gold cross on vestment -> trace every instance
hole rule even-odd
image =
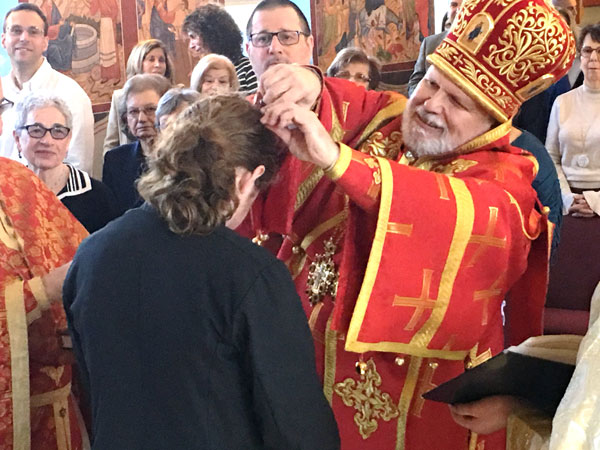
[[[481,325],[487,325],[488,321],[488,314],[489,316],[488,308],[489,300],[502,294],[502,287],[504,276],[504,272],[488,289],[476,291],[475,290],[473,300],[476,301],[484,301]]]
[[[415,326],[425,311],[425,310],[434,308],[437,300],[429,298],[430,294],[430,288],[433,270],[429,269],[423,269],[423,277],[422,290],[420,295],[418,298],[408,297],[402,297],[395,295],[393,303],[393,306],[406,306],[415,308],[413,315],[403,330],[408,331],[413,330]]]
[[[346,406],[352,407],[357,411],[354,416],[354,422],[358,426],[359,432],[363,439],[367,439],[378,427],[378,419],[389,421],[399,415],[398,408],[388,393],[382,392],[379,388],[382,382],[381,375],[376,371],[376,366],[373,360],[369,359],[365,365],[365,370],[358,381],[352,378],[348,378],[334,386],[334,392],[339,395]]]
[[[490,211],[487,227],[484,235],[472,235],[469,241],[469,244],[479,244],[479,246],[466,266],[471,268],[488,247],[493,247],[504,248],[506,245],[506,237],[502,237],[502,238],[494,236],[494,234],[498,219],[498,207],[489,206],[489,213]]]

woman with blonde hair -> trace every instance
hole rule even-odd
[[[209,54],[200,59],[192,72],[190,87],[205,95],[211,95],[235,92],[239,90],[239,84],[234,65],[227,57],[216,54]]]
[[[126,70],[127,79],[139,74],[157,74],[163,76],[173,83],[174,75],[174,69],[166,48],[165,44],[161,41],[157,39],[149,39],[138,43],[132,50],[128,58]],[[123,89],[117,89],[113,93],[103,148],[103,154],[115,147],[133,142],[136,139],[129,135],[123,127],[120,118],[124,111],[119,111],[119,106],[122,100],[123,93]]]

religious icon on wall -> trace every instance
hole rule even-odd
[[[317,63],[322,70],[326,70],[338,52],[347,47],[360,47],[369,55],[376,57],[382,64],[384,72],[396,70],[411,69],[418,56],[421,40],[433,31],[433,0],[313,0],[311,7],[314,11],[322,11],[324,14],[314,14],[313,19]]]
[[[33,0],[43,11],[49,21],[49,41],[46,57],[53,68],[76,80],[88,94],[93,104],[109,102],[114,89],[121,86],[125,78],[121,7],[121,0]]]
[[[138,40],[140,41],[152,38],[161,40],[167,47],[169,55],[175,66],[175,83],[189,85],[191,72],[198,59],[190,54],[188,50],[187,38],[181,31],[184,18],[196,8],[208,3],[223,3],[223,1],[195,0],[135,0],[137,8],[138,28]]]

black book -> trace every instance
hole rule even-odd
[[[423,398],[430,400],[452,404],[472,402],[488,396],[499,395],[510,395],[523,398],[542,411],[550,415],[554,414],[566,390],[572,376],[575,366],[505,350],[504,352],[423,394]]]

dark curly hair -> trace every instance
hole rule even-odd
[[[259,190],[265,189],[274,179],[287,151],[278,137],[260,122],[261,113],[241,97],[234,95],[222,95],[203,99],[186,108],[160,136],[155,148],[155,155],[149,158],[147,173],[139,179],[138,188],[140,195],[157,210],[173,232],[179,234],[207,234],[230,218],[238,205],[235,186],[236,168],[241,167],[252,171],[262,164],[265,168],[264,174],[254,182]]]
[[[229,13],[219,6],[215,4],[207,4],[196,9],[185,18],[182,27],[182,31],[187,34],[192,32],[198,35],[210,53],[215,53],[227,56],[235,65],[242,56],[242,46],[243,40],[241,32],[239,28]]]

